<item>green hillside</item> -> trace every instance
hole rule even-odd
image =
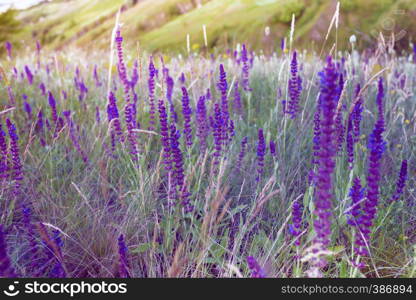
[[[48,47],[58,49],[73,45],[89,49],[108,46],[117,11],[122,7],[121,21],[124,25],[123,32],[127,42],[133,43],[140,42],[141,47],[150,51],[161,50],[177,50],[184,51],[186,47],[186,34],[190,34],[192,47],[196,49],[203,46],[202,26],[206,25],[210,48],[230,46],[240,42],[246,42],[256,49],[270,49],[277,46],[282,36],[288,36],[292,14],[296,15],[295,43],[297,47],[307,46],[318,49],[321,45],[336,7],[336,1],[328,0],[149,0],[136,1],[128,0],[58,0],[40,4],[27,10],[18,12],[16,19],[21,22],[22,28],[19,33],[15,33],[9,38],[21,44],[33,43],[33,39],[38,39]],[[416,0],[341,0],[340,28],[338,34],[339,47],[346,46],[350,35],[355,34],[358,38],[358,46],[369,46],[381,30],[387,36],[394,32],[400,48],[406,48],[415,35],[416,27]],[[265,27],[270,27],[270,34],[265,36]],[[330,38],[334,39],[335,33]]]

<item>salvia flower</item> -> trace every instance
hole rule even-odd
[[[123,53],[122,43],[123,39],[121,35],[120,29],[118,29],[116,33],[116,41],[118,58],[118,62],[120,77],[123,84],[123,88],[126,104],[124,108],[126,125],[128,134],[127,133],[127,137],[130,147],[130,153],[133,160],[137,161],[138,146],[136,138],[136,134],[134,130],[136,126],[135,123],[135,105],[131,102],[130,92],[131,84],[127,77],[127,72],[126,67],[124,62]]]
[[[363,105],[363,103],[361,98],[359,98],[355,105],[353,109],[352,115],[353,123],[354,143],[358,142],[358,140],[360,136],[360,132],[361,114],[363,110],[362,103]],[[361,88],[359,84],[358,84],[355,91],[356,97],[358,97]]]
[[[48,95],[48,102],[51,109],[51,117],[54,123],[57,123],[58,119],[58,115],[56,105],[56,101],[52,93],[49,90]]]
[[[149,105],[150,109],[149,114],[150,114],[149,119],[150,117],[149,124],[149,130],[154,130],[155,118],[155,82],[156,70],[154,66],[152,58],[151,57],[149,64],[149,76],[148,80],[149,100]]]
[[[400,197],[403,192],[404,189],[406,184],[408,168],[407,160],[403,160],[401,166],[399,174],[396,185],[396,190],[393,196],[391,201],[397,201]]]
[[[46,88],[44,83],[42,81],[39,85],[39,89],[40,89],[43,96],[47,95],[46,94]]]
[[[243,111],[243,108],[241,100],[241,95],[239,89],[239,85],[238,81],[235,81],[234,88],[234,92],[233,107],[236,113],[240,115],[242,115]]]
[[[315,244],[319,245],[322,250],[325,250],[330,241],[331,227],[331,212],[333,192],[332,191],[332,176],[335,166],[335,162],[334,157],[336,153],[335,136],[334,138],[335,127],[334,120],[336,108],[338,101],[337,84],[338,74],[335,68],[331,57],[328,57],[326,66],[320,74],[320,84],[321,88],[319,103],[321,114],[321,119],[320,124],[321,128],[320,137],[319,162],[316,181],[315,198],[314,196],[315,207],[314,214],[316,217],[314,224],[316,235],[314,239]],[[314,268],[322,267],[326,265],[326,258],[320,257],[314,264]]]
[[[380,116],[376,122],[372,133],[369,139],[369,143],[368,147],[370,148],[367,181],[367,193],[366,201],[364,202],[363,213],[360,219],[362,225],[361,232],[362,234],[357,237],[357,242],[364,247],[365,246],[369,245],[369,239],[373,222],[376,216],[379,197],[379,182],[381,178],[380,172],[382,155],[385,149],[385,143],[382,136],[384,129],[384,120],[382,116]],[[362,257],[368,254],[366,249],[363,249]]]
[[[204,95],[199,98],[197,105],[196,112],[197,135],[199,139],[201,153],[205,152],[205,151],[207,147],[207,139],[209,132],[209,126],[207,118],[206,99]]]
[[[193,142],[192,141],[192,130],[191,121],[192,111],[190,106],[189,95],[185,87],[182,87],[182,109],[184,120],[184,131],[185,143],[187,147],[191,147]]]
[[[354,177],[352,186],[351,186],[350,190],[349,195],[351,198],[351,205],[347,213],[349,216],[347,223],[352,226],[360,226],[360,219],[362,212],[363,203],[362,201],[364,197],[364,189],[361,184],[360,178],[358,177]]]
[[[31,118],[32,120],[32,109],[30,104],[26,101],[24,101],[23,105],[24,109],[28,116],[29,121]]]
[[[12,44],[8,41],[6,41],[5,44],[5,46],[7,53],[9,59],[12,59]]]
[[[265,278],[266,276],[265,272],[260,266],[256,259],[252,256],[248,256],[247,259],[247,263],[249,268],[251,272],[251,278]]]
[[[170,173],[172,168],[171,153],[171,145],[169,133],[169,127],[166,110],[163,100],[159,100],[159,113],[160,129],[160,133],[162,137],[161,139],[163,148],[163,164],[165,165],[165,169],[168,174]]]
[[[6,134],[3,129],[2,126],[1,122],[0,124],[0,181],[5,178],[7,177],[8,167],[7,160],[8,152],[7,147]]]
[[[296,237],[295,243],[296,247],[300,245],[300,236],[302,232],[302,221],[303,207],[300,201],[298,199],[294,201],[293,201],[291,209],[292,209],[291,215],[292,217],[292,222],[289,226],[289,231],[292,236]]]
[[[124,240],[124,236],[125,235],[121,234],[118,239],[118,246],[119,262],[118,267],[119,265],[119,274],[121,278],[128,278],[130,277],[129,270],[130,269],[128,259],[128,250]]]
[[[263,129],[259,129],[258,131],[258,135],[257,154],[257,174],[256,181],[260,181],[262,175],[264,170],[264,159],[266,152],[266,147],[265,140],[264,136]]]
[[[26,64],[24,68],[26,75],[27,79],[30,85],[32,85],[33,81],[33,75],[30,69]]]
[[[222,137],[222,138],[225,143],[228,139],[228,130],[227,130],[229,123],[229,111],[228,102],[227,89],[228,91],[227,75],[222,64],[220,64],[220,68],[219,81],[217,85],[219,90],[221,94],[221,106],[222,120],[222,124],[224,128],[222,131],[223,136]]]
[[[117,104],[117,100],[113,92],[111,91],[110,90],[108,101],[107,110],[108,120],[114,131],[117,136],[122,140],[123,138],[123,133],[121,125],[119,118],[119,114]]]
[[[218,103],[215,103],[214,108],[214,119],[213,117],[211,124],[212,122],[214,141],[215,147],[214,158],[215,158],[214,162],[215,164],[219,164],[221,157],[222,148],[223,126],[223,121],[220,106]]]
[[[302,88],[301,83],[301,79],[299,75],[298,74],[298,70],[297,53],[298,52],[294,51],[291,62],[290,77],[288,82],[289,100],[287,111],[290,114],[292,119],[296,118],[297,115],[299,111],[299,101]]]
[[[179,132],[176,127],[174,123],[173,122],[170,126],[171,152],[172,150],[172,160],[174,168],[174,182],[175,182],[177,186],[182,187],[184,183],[184,178],[183,159],[182,152],[180,148],[179,140],[180,136]]]
[[[276,145],[274,141],[270,141],[269,145],[270,151],[270,153],[273,157],[276,156]]]
[[[246,46],[244,43],[242,46],[241,54],[242,68],[242,75],[241,73],[242,81],[242,86],[244,91],[251,91],[249,79],[249,68],[250,70],[249,64]]]
[[[11,177],[15,182],[15,188],[14,192],[16,197],[20,195],[21,189],[21,182],[23,179],[23,169],[20,157],[20,154],[18,140],[19,139],[17,134],[15,125],[9,120],[11,119],[6,119],[6,125],[7,125],[10,138],[10,150],[12,165],[12,170]]]
[[[348,118],[347,132],[346,141],[346,145],[347,159],[350,169],[352,169],[354,160],[354,145],[353,126],[353,119],[352,121],[353,115],[350,114]]]

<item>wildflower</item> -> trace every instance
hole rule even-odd
[[[358,140],[360,136],[360,130],[361,114],[363,110],[362,105],[362,100],[360,97],[359,99],[356,103],[353,109],[352,116],[354,139],[354,143],[358,142]],[[356,97],[358,97],[360,90],[361,89],[359,84],[358,84],[355,91]]]
[[[123,38],[122,38],[120,30],[117,30],[116,37],[117,50],[118,58],[118,62],[120,73],[121,80],[123,84],[123,87],[126,104],[124,108],[125,116],[127,131],[128,131],[127,138],[129,142],[130,148],[130,153],[133,160],[137,161],[138,146],[136,139],[136,133],[134,132],[135,124],[135,108],[134,103],[131,102],[130,91],[131,85],[127,77],[126,67],[124,62],[122,44]]]
[[[352,226],[359,226],[361,225],[360,218],[361,217],[363,204],[362,201],[364,197],[364,190],[362,187],[361,182],[359,177],[354,177],[352,186],[350,190],[349,195],[351,197],[352,203],[350,208],[349,209],[348,213],[349,217],[347,221],[348,224]]]
[[[382,135],[384,131],[384,118],[381,114],[382,111],[381,106],[382,97],[377,99],[379,110],[379,115],[374,127],[373,131],[369,139],[368,147],[370,151],[369,156],[369,162],[367,180],[368,187],[366,200],[364,204],[363,211],[360,221],[363,225],[361,229],[362,235],[359,236],[357,241],[360,245],[364,246],[369,244],[369,238],[373,221],[376,216],[379,197],[379,182],[381,177],[380,170],[381,166],[380,163],[385,146]],[[363,253],[360,254],[364,256],[369,253],[367,253],[366,249],[363,249]]]
[[[88,158],[84,151],[81,148],[80,143],[79,145],[79,140],[76,134],[75,129],[73,122],[71,118],[71,113],[68,109],[68,111],[64,111],[63,114],[66,119],[69,129],[69,134],[74,146],[78,152],[81,156],[84,162],[86,163],[88,162]]]
[[[288,84],[289,94],[288,112],[291,116],[292,119],[296,118],[297,115],[299,111],[299,100],[302,88],[301,83],[301,79],[299,75],[298,74],[298,70],[297,53],[295,50],[292,57],[291,66],[291,72]]]
[[[233,107],[236,113],[240,115],[242,115],[243,111],[243,109],[241,101],[241,96],[239,90],[239,82],[237,81],[235,81],[234,90],[234,96]]]
[[[155,82],[156,70],[154,66],[152,58],[150,59],[149,68],[148,88],[149,92],[149,100],[150,112],[149,110],[150,117],[149,126],[148,130],[154,130],[155,118],[155,103],[154,105],[155,99]]]
[[[403,160],[401,166],[399,174],[396,185],[396,190],[391,200],[392,201],[397,201],[400,197],[403,192],[404,188],[406,184],[407,176],[408,169],[407,160]]]
[[[321,80],[320,79],[321,90],[319,104],[322,118],[320,122],[321,129],[320,136],[319,164],[317,174],[315,196],[315,207],[314,214],[316,217],[314,224],[316,235],[314,239],[315,244],[319,245],[325,251],[330,241],[331,227],[331,198],[333,197],[332,190],[332,175],[335,165],[334,156],[336,152],[336,146],[334,142],[334,135],[335,129],[334,118],[336,107],[338,101],[337,96],[337,84],[338,74],[335,68],[331,57],[328,57],[326,66],[323,71],[319,73]],[[314,264],[314,268],[322,267],[326,265],[326,260],[321,256]]]
[[[247,259],[247,263],[249,268],[251,272],[251,278],[265,278],[266,276],[265,272],[260,266],[255,258],[251,256],[248,256]]]
[[[26,64],[24,68],[27,78],[27,79],[30,85],[32,85],[33,81],[33,75],[30,69]]]
[[[251,91],[249,79],[249,69],[247,52],[246,45],[244,44],[242,45],[241,56],[241,60],[243,65],[242,68],[242,76],[241,74],[242,80],[242,86],[244,91]]]
[[[276,156],[276,145],[274,141],[270,141],[269,146],[270,150],[270,154],[273,156]]]
[[[184,118],[184,131],[185,143],[187,147],[191,147],[192,145],[192,135],[191,118],[192,112],[189,101],[189,96],[187,91],[185,87],[182,87],[182,110]]]
[[[3,130],[1,122],[0,125],[0,182],[1,180],[2,179],[7,178],[8,167],[7,162],[7,158],[8,154],[7,147],[6,134]]]
[[[56,107],[56,103],[55,99],[53,95],[49,90],[48,92],[48,99],[49,105],[51,109],[51,116],[54,123],[56,124],[58,120],[58,116]]]
[[[169,135],[169,128],[166,111],[163,100],[159,100],[159,109],[160,131],[163,148],[163,164],[164,162],[166,172],[169,174],[172,168],[171,153],[171,143]]]
[[[12,44],[8,41],[5,42],[5,46],[7,53],[8,57],[11,61],[12,57]]]
[[[257,173],[256,181],[260,181],[260,179],[262,175],[264,167],[264,159],[266,152],[265,137],[264,139],[263,129],[259,129],[258,132],[258,136],[257,155]]]
[[[46,94],[46,88],[44,83],[42,81],[39,85],[39,89],[41,90],[42,96],[45,96]]]
[[[219,90],[221,94],[221,102],[222,124],[223,128],[222,131],[222,135],[223,133],[222,139],[225,143],[228,139],[228,133],[227,129],[229,124],[229,111],[227,94],[228,86],[227,82],[226,73],[222,64],[220,64],[220,76],[219,81],[217,85]]]
[[[215,160],[214,162],[215,164],[219,164],[222,150],[222,142],[223,132],[222,134],[223,128],[223,121],[220,107],[218,103],[215,103],[214,108],[214,114],[213,125],[213,130],[215,149],[214,156]]]
[[[15,126],[10,120],[11,119],[6,119],[6,125],[7,125],[10,138],[10,152],[12,164],[11,177],[15,182],[15,186],[14,193],[16,197],[20,195],[20,191],[21,185],[20,183],[23,179],[23,171],[20,156],[18,141],[18,137]]]
[[[184,183],[184,178],[183,159],[182,152],[179,146],[179,138],[180,136],[178,131],[174,123],[173,122],[170,126],[171,149],[172,157],[172,161],[174,169],[174,181],[177,186],[182,187]]]
[[[121,278],[128,278],[130,277],[129,270],[128,254],[128,250],[125,243],[123,234],[121,234],[118,239],[118,244],[119,264],[119,274]]]
[[[353,124],[352,115],[349,115],[348,120],[347,130],[346,145],[346,150],[348,158],[349,167],[352,168],[354,160],[354,145],[353,128]]]
[[[297,246],[301,245],[300,244],[300,238],[299,238],[302,232],[302,215],[303,207],[299,200],[298,199],[292,202],[292,224],[289,225],[289,231],[296,239],[294,243]]]
[[[206,99],[204,95],[199,98],[197,105],[196,114],[197,133],[195,134],[198,136],[200,144],[200,151],[201,153],[205,152],[205,151],[207,147],[207,139],[209,132],[209,126],[207,118],[207,113],[205,101]]]

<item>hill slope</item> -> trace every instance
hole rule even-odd
[[[336,1],[330,0],[153,0],[149,1],[113,0],[58,0],[44,3],[18,13],[17,18],[24,25],[22,31],[13,37],[15,41],[30,41],[34,38],[41,40],[42,44],[59,49],[70,45],[74,45],[90,49],[92,45],[96,47],[104,47],[108,44],[116,13],[122,7],[121,21],[124,25],[123,34],[130,43],[140,42],[141,47],[150,51],[161,50],[186,50],[186,34],[190,33],[192,45],[196,48],[203,46],[202,25],[206,25],[210,47],[231,46],[239,42],[247,42],[254,48],[270,49],[277,46],[281,37],[288,35],[292,14],[296,15],[295,43],[297,47],[305,46],[319,48],[325,36],[336,6]],[[372,42],[380,30],[389,36],[393,31],[400,39],[401,47],[408,47],[408,42],[415,36],[416,26],[416,0],[341,0],[340,30],[338,34],[339,46],[346,46],[348,38],[351,34],[358,35],[359,45],[366,46]],[[270,34],[265,36],[265,27],[270,27]]]

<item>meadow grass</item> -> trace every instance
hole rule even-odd
[[[111,152],[111,127],[107,120],[107,101],[108,54],[98,51],[89,54],[76,50],[59,52],[41,52],[39,68],[35,52],[2,61],[7,82],[2,74],[0,118],[3,125],[9,117],[17,128],[24,177],[20,197],[10,194],[16,181],[3,179],[0,191],[1,222],[6,229],[8,252],[17,274],[24,277],[34,276],[31,270],[30,247],[25,227],[20,217],[19,206],[22,202],[32,207],[32,223],[42,222],[50,232],[57,229],[63,242],[61,262],[68,277],[120,277],[117,238],[123,233],[128,250],[129,272],[131,277],[250,277],[246,259],[248,255],[255,257],[268,277],[305,277],[314,255],[311,249],[315,232],[313,227],[314,193],[315,186],[308,179],[312,168],[313,120],[320,88],[316,73],[323,69],[325,62],[317,54],[304,52],[298,54],[299,68],[303,89],[300,99],[300,114],[293,120],[283,111],[282,100],[288,99],[287,88],[291,55],[287,53],[254,54],[249,76],[251,91],[240,90],[243,104],[243,114],[238,114],[233,107],[233,85],[241,79],[241,63],[231,55],[224,53],[213,58],[194,52],[187,56],[164,56],[164,63],[175,82],[172,99],[179,118],[177,126],[181,133],[180,142],[184,165],[185,183],[191,195],[192,212],[184,212],[179,203],[175,205],[166,200],[166,185],[159,122],[153,131],[146,131],[149,122],[148,75],[149,56],[126,47],[124,54],[129,75],[137,58],[139,63],[139,79],[135,89],[138,96],[137,119],[141,126],[136,133],[139,150],[136,162],[130,154],[128,142],[118,142]],[[336,52],[336,57],[345,59],[345,84],[339,106],[345,122],[355,99],[355,88],[358,83],[366,87],[362,93],[363,107],[360,138],[354,147],[355,158],[352,170],[348,165],[344,142],[336,157],[332,204],[333,212],[328,259],[329,263],[323,270],[324,277],[416,277],[416,257],[414,168],[416,156],[415,96],[416,66],[412,56],[399,56],[391,49],[380,46],[374,53]],[[377,79],[381,76],[384,81],[385,150],[381,164],[380,198],[369,246],[370,255],[361,259],[366,265],[361,269],[354,267],[353,245],[356,233],[354,228],[347,224],[347,212],[351,206],[350,190],[354,176],[359,176],[364,187],[368,168],[368,140],[377,117]],[[213,135],[209,134],[207,151],[200,152],[200,141],[196,134],[196,100],[210,88],[213,98],[206,101],[208,115],[213,116],[214,103],[218,103],[220,96],[217,86],[219,64],[223,64],[227,75],[230,118],[234,121],[235,133],[222,151],[219,164],[215,164]],[[42,95],[38,86],[42,81],[55,96],[59,117],[65,111],[70,110],[79,146],[89,159],[86,163],[76,148],[67,122],[57,133],[52,129],[41,132],[36,130],[36,115],[42,109],[45,118],[52,124],[47,95]],[[185,74],[192,112],[193,146],[184,147],[180,73]],[[117,70],[113,65],[110,86],[116,97],[122,126],[126,130],[124,114],[125,97]],[[390,202],[395,190],[400,164],[404,158],[410,163],[406,188],[398,201]],[[293,201],[302,203],[302,232],[299,245],[290,233]],[[267,148],[263,173],[258,181],[257,131],[261,128],[264,132]],[[160,58],[156,55],[153,59],[159,72],[156,82],[156,99],[167,99]],[[86,97],[81,100],[74,84],[75,76],[89,88]],[[239,167],[237,162],[243,137],[248,137],[247,151]],[[34,74],[34,84],[29,84],[23,72],[24,65],[29,65]],[[33,111],[31,120],[22,106],[24,93]],[[101,85],[97,86],[93,76],[93,69],[96,64]],[[268,145],[270,141],[276,142],[276,155],[272,156]],[[7,99],[7,85],[10,84],[15,100]],[[44,240],[36,234],[40,249],[45,249]],[[100,121],[96,121],[96,106],[100,113]],[[46,271],[38,276],[51,276],[51,271]],[[13,75],[13,66],[19,71]]]

